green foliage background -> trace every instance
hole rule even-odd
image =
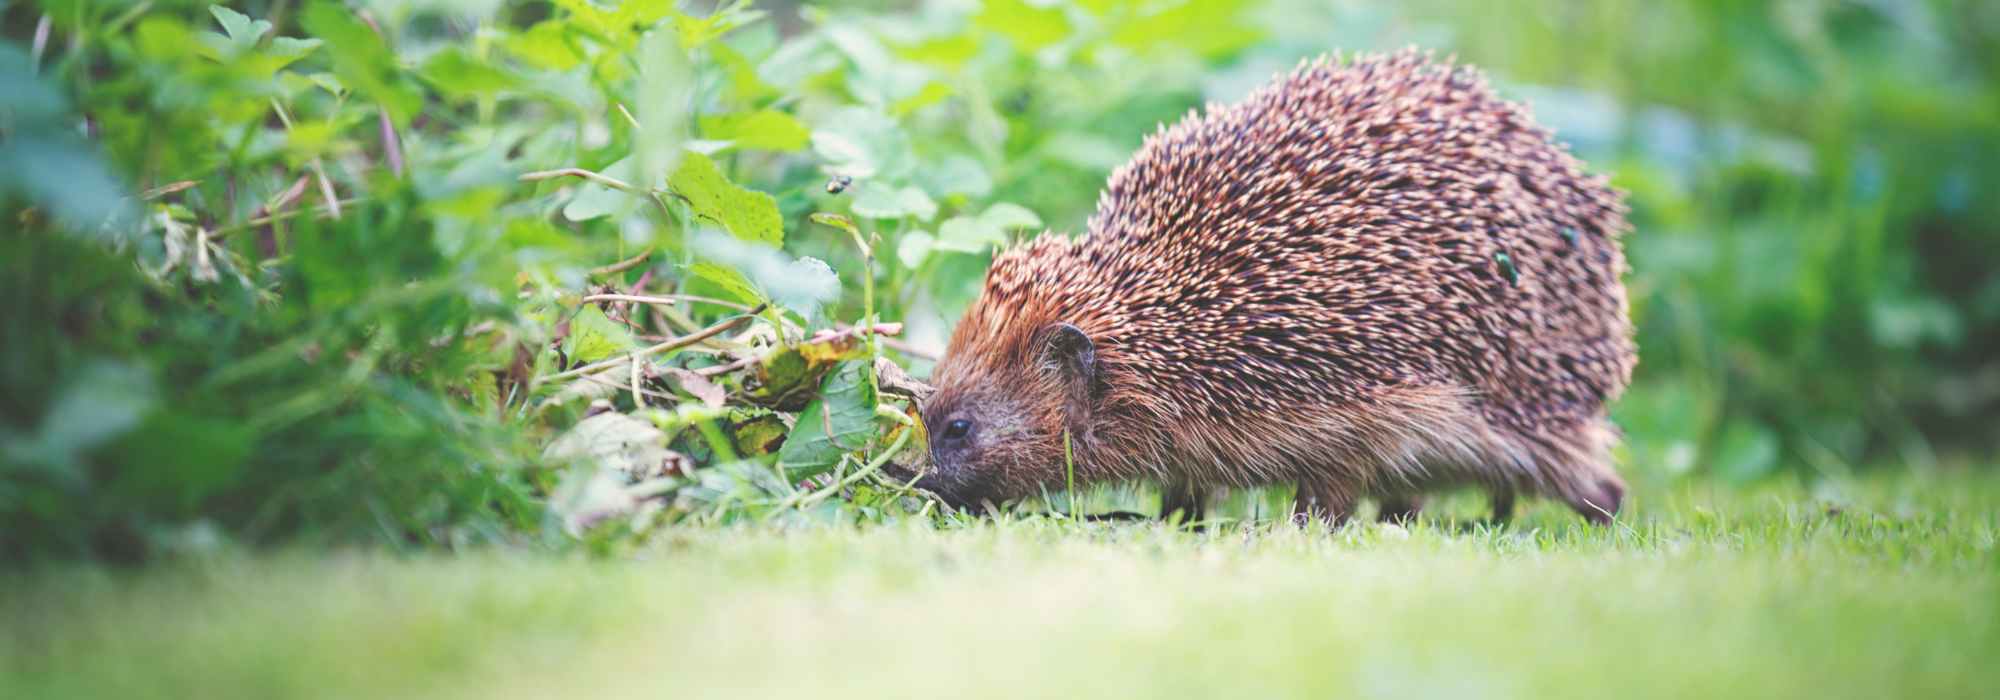
[[[1840,477],[1864,466],[1935,471],[1993,454],[2000,430],[2000,127],[2000,6],[1974,0],[1839,2],[1356,3],[1291,0],[768,2],[409,0],[207,3],[7,0],[0,16],[0,556],[138,555],[225,538],[254,542],[291,538],[453,546],[486,541],[559,542],[579,528],[567,503],[595,492],[590,468],[545,452],[589,411],[551,376],[741,312],[700,302],[627,326],[581,295],[633,286],[768,308],[743,322],[766,352],[867,315],[905,323],[900,344],[869,348],[923,373],[933,351],[975,293],[992,246],[1046,229],[1081,232],[1105,177],[1156,127],[1209,100],[1232,100],[1306,56],[1420,45],[1478,65],[1632,197],[1631,279],[1643,358],[1636,387],[1616,411],[1630,438],[1624,468],[1641,482]],[[805,407],[707,409],[690,385],[658,380],[650,411],[612,395],[614,414],[637,416],[698,466],[657,486],[678,494],[668,520],[907,518],[913,504],[865,468],[888,457],[893,419],[869,419],[877,398],[850,353]],[[800,412],[828,423],[827,444],[758,456],[746,435],[783,433],[774,416]],[[833,472],[841,482],[809,492],[770,471],[782,459]],[[660,370],[715,368],[726,358],[679,350],[659,356]],[[622,272],[591,271],[649,250],[655,253]]]

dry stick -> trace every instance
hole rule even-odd
[[[625,302],[632,302],[662,305],[671,305],[681,302],[703,303],[720,306],[741,312],[749,312],[752,307],[728,301],[691,295],[637,295],[605,293],[585,296],[581,301],[588,302],[604,301]]]
[[[745,315],[726,320],[712,325],[696,333],[637,350],[623,357],[600,361],[555,374],[543,379],[543,381],[554,381],[600,370],[628,359],[635,361],[641,357],[686,347],[723,333],[744,322],[753,318],[764,309],[765,305],[759,305]]]
[[[648,259],[654,252],[654,247],[649,246],[638,254],[630,258],[611,264],[594,268],[589,271],[589,275],[595,277],[603,277],[621,273],[638,266]]]
[[[700,368],[692,371],[699,376],[708,377],[723,374],[746,367],[761,361],[765,357],[753,355],[741,358],[723,365]]]

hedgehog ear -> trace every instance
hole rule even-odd
[[[1043,365],[1053,368],[1065,385],[1072,408],[1087,410],[1094,398],[1097,381],[1097,363],[1094,343],[1079,327],[1068,323],[1059,322],[1052,325],[1046,335],[1042,350]]]

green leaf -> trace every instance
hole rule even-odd
[[[637,347],[629,329],[605,316],[599,307],[593,304],[584,306],[582,310],[571,318],[568,333],[563,342],[563,351],[574,363],[586,363],[599,361]]]
[[[605,216],[620,218],[630,215],[644,204],[644,197],[592,182],[586,182],[578,185],[577,193],[565,206],[562,211],[564,217],[571,221],[584,221]],[[600,173],[627,183],[634,181],[635,171],[632,159],[628,157],[605,167]]]
[[[760,291],[741,273],[732,268],[712,262],[698,262],[691,266],[690,271],[695,280],[711,285],[717,296],[749,304],[756,304],[765,301]]]
[[[879,112],[859,107],[847,107],[828,112],[816,125],[811,137],[815,152],[828,162],[831,171],[858,178],[877,176],[897,176],[909,169],[912,156],[908,138],[891,118]]]
[[[490,62],[477,60],[468,55],[463,49],[453,47],[436,52],[424,65],[420,72],[423,77],[445,94],[462,99],[482,96],[513,89],[520,83],[512,73],[493,66]]]
[[[783,241],[782,218],[775,199],[771,195],[741,187],[728,181],[708,156],[691,152],[683,155],[680,166],[669,179],[669,187],[688,200],[697,215],[722,225],[736,238],[776,246]]]
[[[790,479],[801,479],[825,472],[838,463],[842,455],[864,448],[876,433],[875,414],[878,397],[872,368],[866,360],[849,360],[839,364],[824,380],[819,396],[806,406],[779,453],[779,465]]]
[[[67,473],[83,453],[133,429],[154,409],[158,394],[152,375],[142,367],[106,359],[91,361],[65,383],[51,406],[42,417],[37,432],[29,439],[0,442],[10,460],[37,463]]]
[[[1022,0],[985,0],[983,11],[973,20],[977,26],[996,32],[1008,38],[1023,53],[1032,53],[1061,40],[1070,34],[1069,22],[1060,8],[1033,7]]]
[[[926,231],[918,230],[903,234],[897,244],[897,257],[905,269],[917,269],[927,257],[935,245],[936,239],[933,235]]]
[[[992,205],[981,214],[980,219],[985,224],[1008,230],[1040,228],[1043,224],[1038,215],[1022,206],[1006,202],[1000,202]]]
[[[1002,202],[994,204],[977,217],[961,216],[951,218],[940,225],[936,249],[975,253],[984,251],[991,246],[1006,244],[1010,231],[1040,227],[1040,218],[1031,211],[1017,205]]]
[[[899,189],[873,181],[862,184],[855,192],[852,210],[858,216],[882,219],[899,219],[906,216],[913,216],[920,221],[927,221],[936,215],[938,207],[936,203],[918,187],[906,186]]]
[[[423,95],[399,66],[395,57],[381,38],[343,6],[333,2],[321,1],[308,5],[301,20],[302,25],[314,36],[326,42],[334,73],[347,85],[366,98],[381,103],[398,126],[405,126],[423,107]]]
[[[209,10],[223,28],[233,55],[252,50],[264,34],[270,31],[272,26],[270,22],[262,20],[252,20],[247,16],[230,8],[218,5],[210,5]]]
[[[528,64],[540,68],[559,71],[571,70],[581,63],[582,57],[576,50],[567,36],[563,23],[555,20],[547,20],[534,25],[527,30],[508,37],[504,42],[504,48]]]
[[[698,121],[704,138],[734,141],[738,147],[786,152],[802,150],[810,142],[810,131],[793,116],[784,112],[769,109],[752,112],[703,117]]]
[[[1224,55],[1255,43],[1262,38],[1262,33],[1243,20],[1243,4],[1235,0],[1186,0],[1159,11],[1121,24],[1112,36],[1116,44],[1143,51],[1164,47],[1193,51],[1200,56],[1212,58]]]

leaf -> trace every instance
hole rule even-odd
[[[230,8],[218,5],[209,5],[209,11],[223,28],[228,41],[228,56],[234,56],[252,50],[264,34],[270,31],[272,23],[262,20],[252,20],[247,16]]]
[[[550,443],[543,453],[543,459],[553,466],[582,464],[614,471],[634,480],[657,476],[677,463],[674,453],[666,447],[669,435],[649,421],[616,412],[605,412],[584,419]]]
[[[737,147],[785,152],[797,151],[806,147],[810,140],[810,131],[793,116],[784,112],[766,109],[753,112],[729,114],[700,118],[699,123],[704,138],[735,141]]]
[[[31,438],[0,443],[9,459],[42,464],[69,473],[83,453],[133,429],[155,408],[158,393],[152,375],[142,367],[107,359],[93,359],[65,382]]]
[[[1004,230],[1029,229],[1041,227],[1043,222],[1034,212],[1016,204],[1005,202],[999,202],[988,207],[980,216],[982,223],[1000,228]]]
[[[727,181],[710,157],[697,153],[686,153],[682,158],[680,166],[669,179],[669,186],[677,193],[686,197],[697,215],[721,224],[735,237],[772,246],[780,245],[783,239],[782,218],[775,199],[768,194],[739,186]]]
[[[1112,39],[1117,44],[1142,51],[1165,47],[1181,50],[1191,50],[1204,57],[1217,57],[1253,44],[1262,38],[1262,33],[1243,20],[1243,4],[1236,0],[1184,0],[1159,11],[1122,23],[1114,33]]]
[[[529,65],[539,68],[558,71],[567,71],[579,65],[583,59],[568,38],[562,22],[555,20],[546,20],[508,38],[502,43],[505,49]]]
[[[644,204],[644,197],[593,182],[585,182],[578,185],[575,196],[567,203],[562,211],[565,218],[571,221],[584,221],[609,215],[615,218],[625,218]],[[623,182],[633,182],[636,171],[632,159],[628,157],[605,167],[600,173]]]
[[[811,139],[815,152],[827,161],[831,172],[859,178],[881,176],[897,176],[910,169],[913,157],[907,137],[891,118],[879,112],[859,107],[845,107],[825,114],[815,126]]]
[[[755,304],[765,301],[763,296],[743,274],[732,268],[712,262],[699,262],[690,267],[690,272],[695,279],[713,286],[720,296],[749,304]]]
[[[897,258],[905,269],[917,269],[928,256],[934,246],[936,239],[933,235],[926,231],[918,230],[903,234],[897,244]]]
[[[722,406],[726,397],[723,389],[705,377],[690,370],[676,367],[664,368],[665,373],[673,378],[681,390],[698,399],[707,407],[718,408]]]
[[[1017,205],[1002,202],[994,204],[977,217],[960,216],[949,219],[940,226],[936,248],[961,252],[982,252],[991,246],[1006,244],[1010,231],[1041,226],[1041,220],[1033,212]]]
[[[938,207],[936,203],[918,187],[906,186],[899,189],[877,182],[870,181],[862,184],[855,192],[851,210],[858,216],[885,219],[899,219],[910,215],[921,221],[927,221],[936,215]]]
[[[370,99],[381,103],[398,126],[405,126],[423,108],[423,95],[399,66],[395,57],[380,36],[338,3],[323,0],[309,5],[302,16],[301,23],[315,37],[326,42],[333,69],[343,83]]]
[[[800,411],[814,396],[824,376],[840,362],[861,357],[864,348],[854,335],[832,340],[795,344],[777,349],[754,365],[743,385],[743,397],[751,403],[784,411]]]
[[[605,316],[599,307],[593,304],[584,306],[569,322],[569,331],[563,342],[563,350],[573,363],[589,363],[605,359],[635,347],[635,342],[629,329]]]
[[[495,67],[489,62],[474,59],[461,49],[454,47],[437,52],[426,62],[421,70],[421,76],[447,95],[462,99],[489,95],[516,88],[520,82],[513,74]]]
[[[790,479],[802,479],[827,471],[837,464],[843,454],[862,449],[876,433],[875,414],[878,397],[872,369],[865,360],[848,360],[840,363],[828,374],[817,397],[806,406],[779,453],[779,465]]]
[[[982,12],[973,19],[977,26],[999,33],[1008,38],[1023,53],[1033,53],[1070,35],[1069,24],[1061,9],[1031,6],[1022,0],[985,0]]]

